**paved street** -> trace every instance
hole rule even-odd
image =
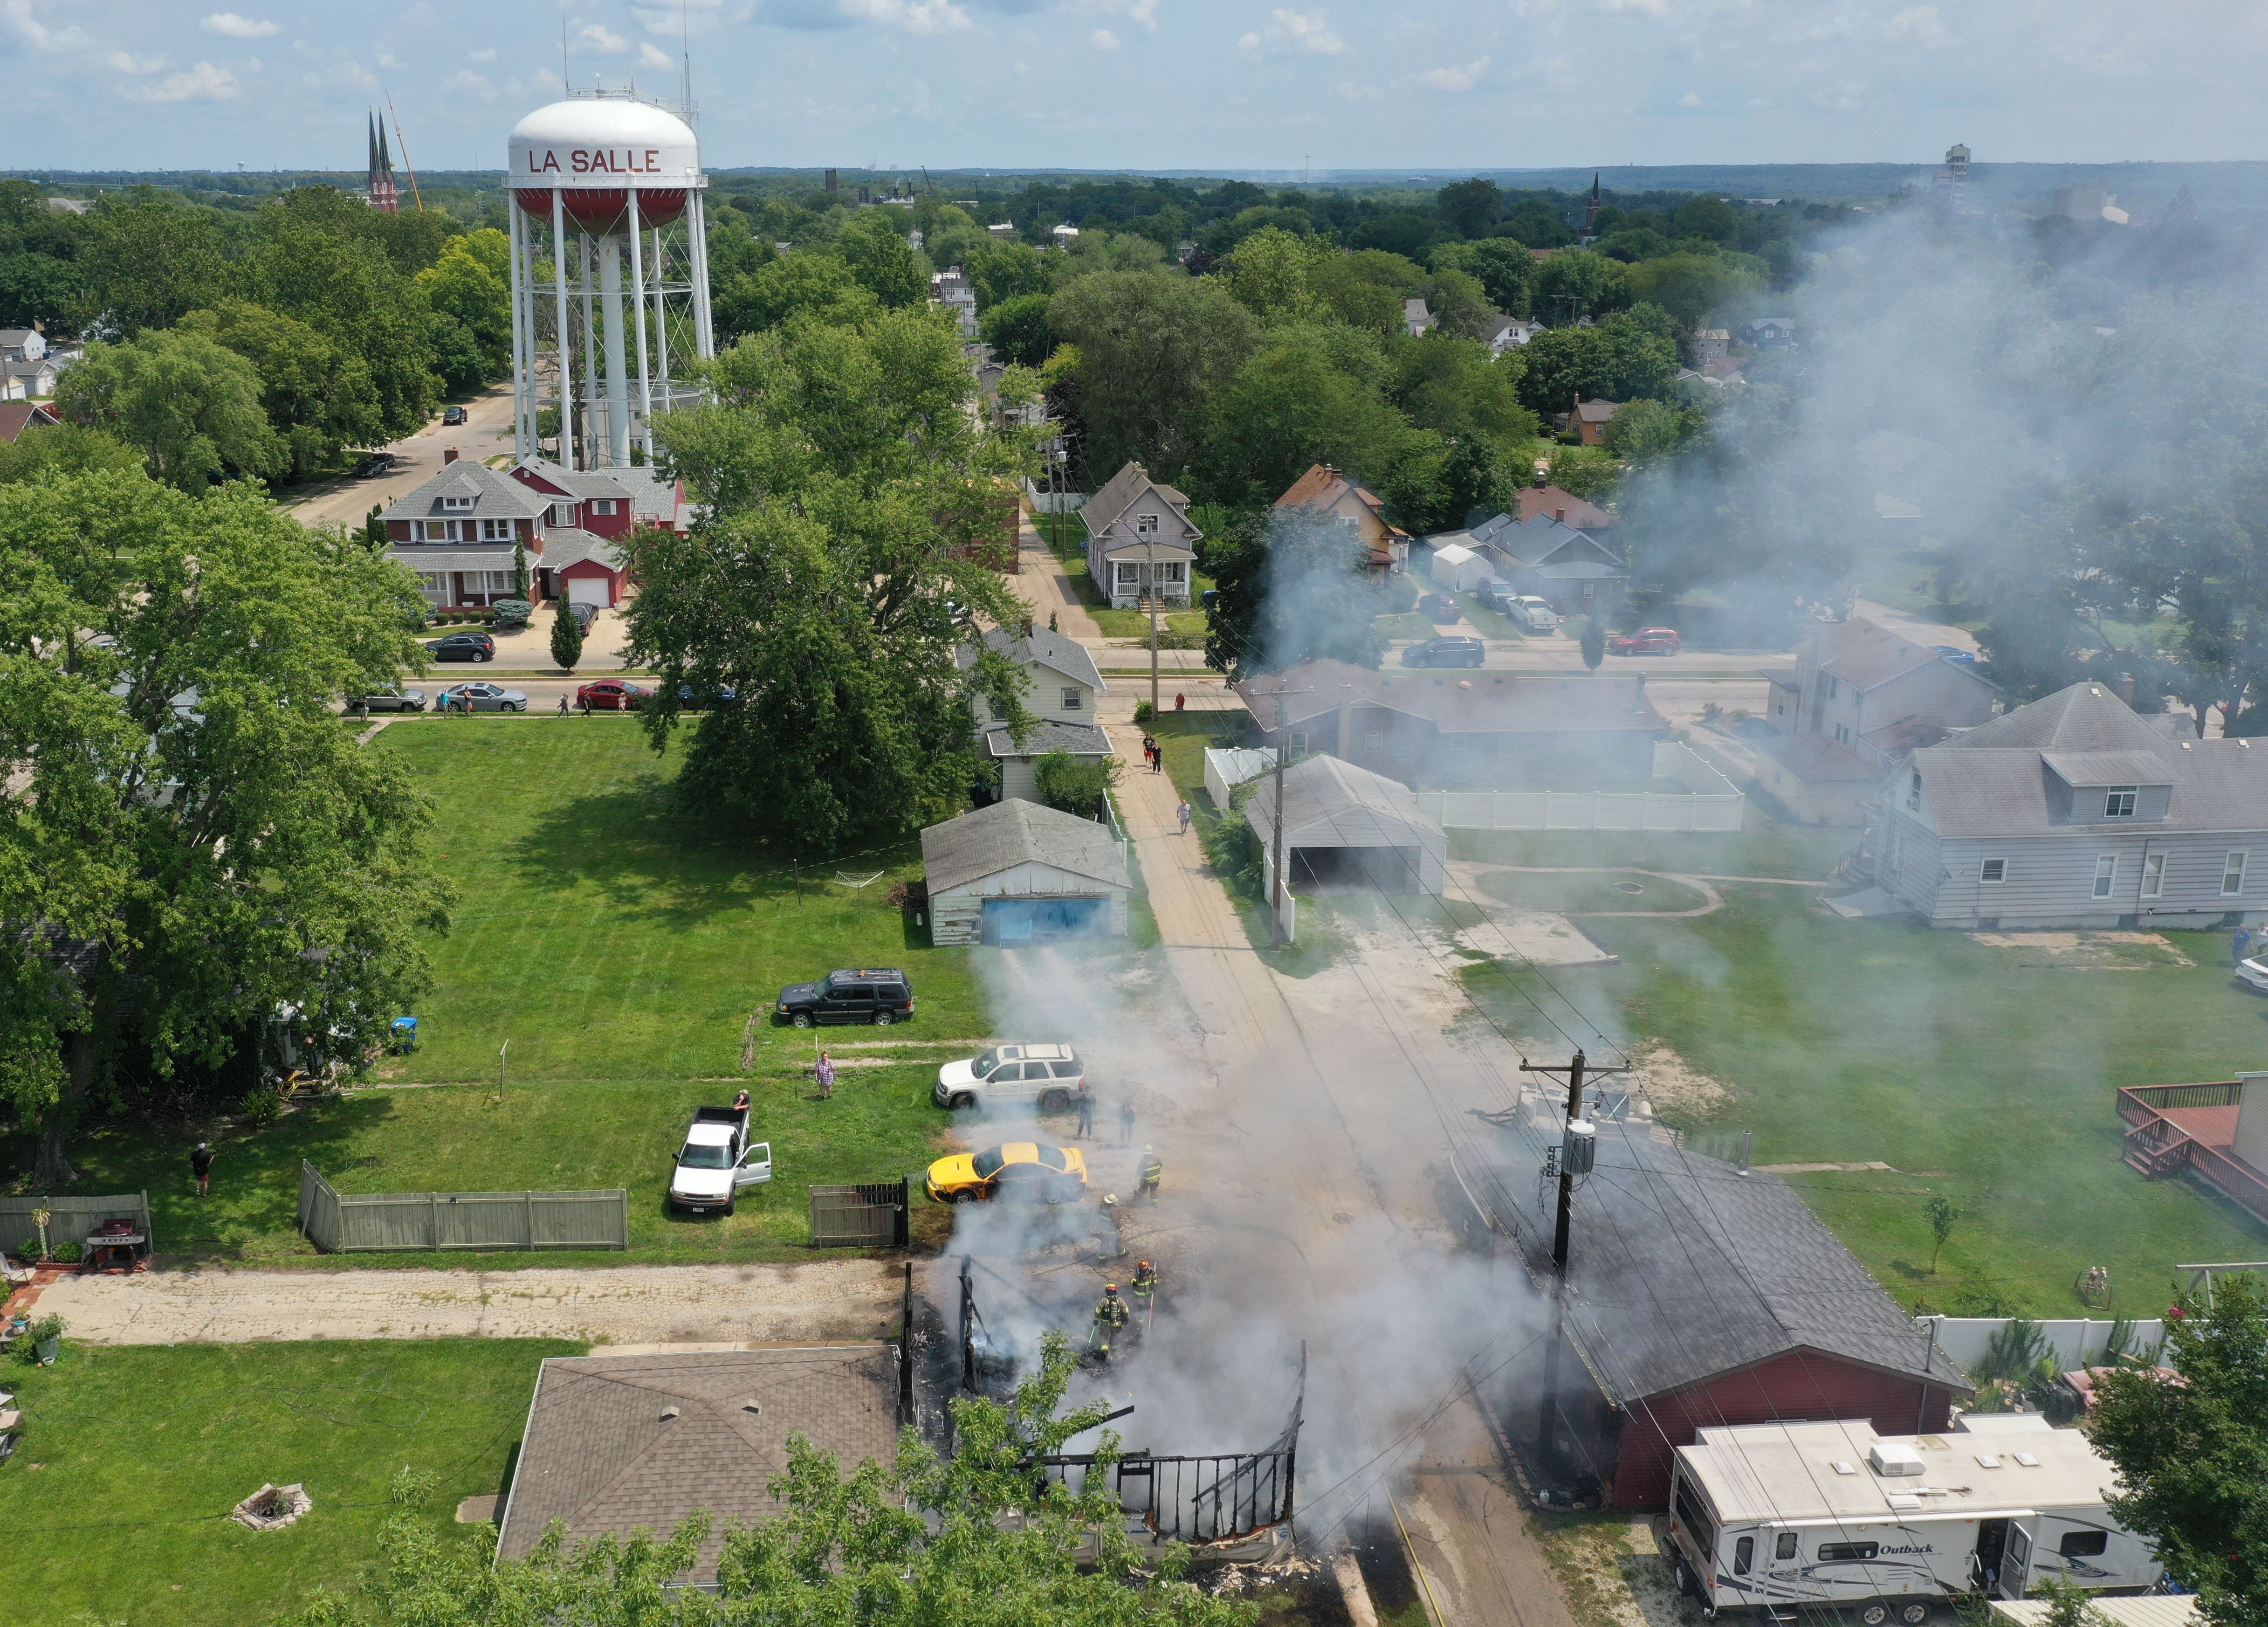
[[[445,450],[454,445],[463,457],[482,460],[512,453],[512,394],[508,384],[490,389],[468,402],[468,421],[465,425],[444,427],[438,416],[424,427],[386,447],[400,460],[387,475],[363,481],[348,476],[325,485],[295,504],[291,511],[306,525],[361,525],[372,504],[389,505],[409,493],[443,467]]]

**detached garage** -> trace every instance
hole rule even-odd
[[[1019,798],[981,808],[923,831],[922,841],[933,942],[939,945],[1021,945],[1092,938],[1124,938],[1128,930],[1129,871],[1123,850],[1105,826]]]
[[[1405,785],[1335,757],[1318,755],[1287,769],[1283,777],[1284,820],[1289,852],[1286,877],[1292,886],[1309,891],[1378,891],[1391,894],[1441,894],[1446,880],[1447,841],[1441,824],[1419,808],[1415,795]],[[1276,846],[1276,798],[1272,789],[1263,785],[1245,806],[1246,816],[1273,865]]]

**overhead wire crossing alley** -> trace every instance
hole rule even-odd
[[[1388,1167],[1410,1144],[1405,1092],[1385,1101],[1375,1090],[1356,1087],[1372,1063],[1424,1080],[1445,1058],[1436,1040],[1422,1043],[1372,990],[1357,985],[1348,1008],[1322,1019],[1250,946],[1232,903],[1204,865],[1198,841],[1179,834],[1177,790],[1165,775],[1130,774],[1118,793],[1174,975],[1199,1024],[1209,1078],[1233,1084],[1204,1110],[1233,1139],[1281,1127],[1281,1145],[1270,1142],[1288,1178],[1262,1184],[1221,1179],[1207,1195],[1271,1267],[1249,1292],[1285,1296],[1285,1325],[1331,1314],[1351,1236],[1385,1232],[1410,1271],[1419,1271],[1427,1249],[1450,1248],[1425,1170]],[[1403,1463],[1391,1447],[1403,1420],[1374,1416],[1344,1359],[1318,1356],[1310,1421],[1332,1410],[1354,1422],[1374,1479],[1406,1468],[1413,1489],[1395,1499],[1421,1580],[1445,1623],[1573,1627],[1555,1577],[1527,1529],[1526,1514],[1503,1476],[1487,1424],[1463,1386],[1455,1385]],[[1320,1351],[1335,1351],[1359,1329],[1314,1328]],[[1435,1132],[1455,1116],[1434,1101]],[[1501,1087],[1483,1086],[1486,1101],[1502,1101]]]

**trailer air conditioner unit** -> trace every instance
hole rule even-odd
[[[1881,1440],[1872,1446],[1869,1452],[1869,1463],[1875,1474],[1885,1477],[1919,1476],[1925,1472],[1926,1465],[1918,1452],[1900,1443]]]

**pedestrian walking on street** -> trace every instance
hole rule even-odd
[[[1177,692],[1174,700],[1174,711],[1180,712],[1185,710],[1185,696]]]
[[[1142,747],[1145,762],[1154,771],[1160,755],[1159,746],[1154,737],[1145,733],[1142,738]]]
[[[1094,1095],[1090,1084],[1082,1077],[1076,1095],[1078,1119],[1076,1135],[1081,1137],[1091,1136],[1094,1132]]]
[[[559,697],[557,715],[566,717],[571,715],[570,704],[566,695],[563,691]]]
[[[1145,1145],[1144,1152],[1145,1155],[1140,1173],[1139,1196],[1152,1203],[1156,1200],[1163,1171],[1162,1163],[1154,1153],[1154,1147]]]
[[[200,1142],[191,1155],[191,1163],[198,1196],[201,1199],[210,1196],[210,1174],[215,1160],[215,1155],[206,1142]]]
[[[836,1068],[829,1056],[821,1051],[814,1066],[814,1077],[818,1086],[818,1093],[822,1099],[831,1097],[836,1078]]]
[[[1188,799],[1183,799],[1178,805],[1176,814],[1181,835],[1186,835],[1190,827],[1193,817],[1193,809]]]
[[[1130,1097],[1122,1098],[1119,1117],[1120,1123],[1120,1145],[1130,1145],[1137,1124],[1136,1110]]]

